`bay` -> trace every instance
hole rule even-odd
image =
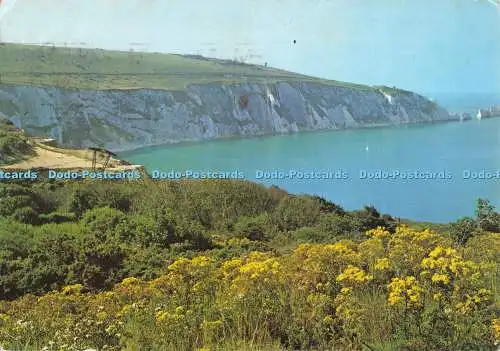
[[[246,179],[269,185],[276,185],[294,194],[314,194],[327,198],[349,210],[358,209],[365,205],[373,205],[381,212],[403,218],[445,223],[463,216],[473,216],[477,198],[488,198],[495,206],[500,207],[500,118],[459,122],[410,125],[405,126],[306,133],[245,139],[218,140],[186,144],[158,146],[120,153],[120,157],[131,162],[144,165],[149,172],[156,170],[183,172],[190,170],[197,172],[217,171],[222,172],[240,172]],[[344,172],[348,179],[304,179],[311,171],[320,178],[331,173]],[[278,172],[292,177],[264,179],[260,178],[257,171]],[[381,179],[368,179],[368,174],[377,175],[378,170],[383,177],[400,172],[398,177]],[[407,179],[415,172],[420,179]],[[442,178],[444,174],[452,179]]]

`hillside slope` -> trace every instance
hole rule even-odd
[[[385,87],[372,87],[314,78],[271,68],[203,58],[160,54],[113,52],[98,50],[68,49],[5,44],[0,50],[2,61],[0,65],[0,110],[20,127],[35,135],[50,135],[61,143],[75,147],[100,146],[116,151],[168,143],[240,136],[249,136],[319,130],[350,128],[439,121],[458,119],[434,103],[416,93]]]
[[[0,44],[0,79],[2,84],[44,87],[56,87],[68,89],[94,89],[98,90],[119,89],[141,89],[186,90],[189,84],[220,83],[230,84],[245,83],[270,83],[278,81],[303,81],[320,82],[331,85],[370,89],[366,86],[311,77],[278,69],[226,60],[213,59],[195,55],[186,55],[134,52],[108,51],[107,50],[11,44]]]

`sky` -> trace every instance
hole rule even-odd
[[[378,84],[400,87],[433,96],[442,96],[447,94],[500,93],[500,9],[494,0],[213,0],[85,0],[2,0],[0,11],[0,28],[3,41],[31,43],[55,42],[123,50],[133,49],[159,52],[200,54],[211,57],[244,59],[248,62],[261,63],[267,62],[271,66],[320,77],[373,85]]]

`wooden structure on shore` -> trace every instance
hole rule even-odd
[[[92,171],[96,171],[97,167],[97,159],[98,153],[100,153],[104,154],[106,158],[103,166],[102,171],[104,171],[108,165],[109,161],[110,161],[111,157],[115,157],[118,156],[114,153],[108,150],[102,148],[94,147],[90,147],[89,150],[93,152],[92,161]]]

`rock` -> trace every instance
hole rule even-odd
[[[377,89],[340,86],[311,82],[282,82],[273,84],[242,84],[224,85],[218,84],[190,85],[186,91],[139,90],[123,91],[67,90],[63,89],[0,85],[0,111],[29,133],[36,136],[48,136],[67,146],[79,147],[100,146],[113,151],[120,151],[155,145],[227,137],[293,133],[293,132],[452,120],[459,119],[423,96],[410,92],[394,90],[389,95]]]
[[[477,118],[479,119],[492,117],[499,116],[500,116],[500,105],[498,106],[493,106],[488,108],[480,109],[479,110],[477,114]]]

